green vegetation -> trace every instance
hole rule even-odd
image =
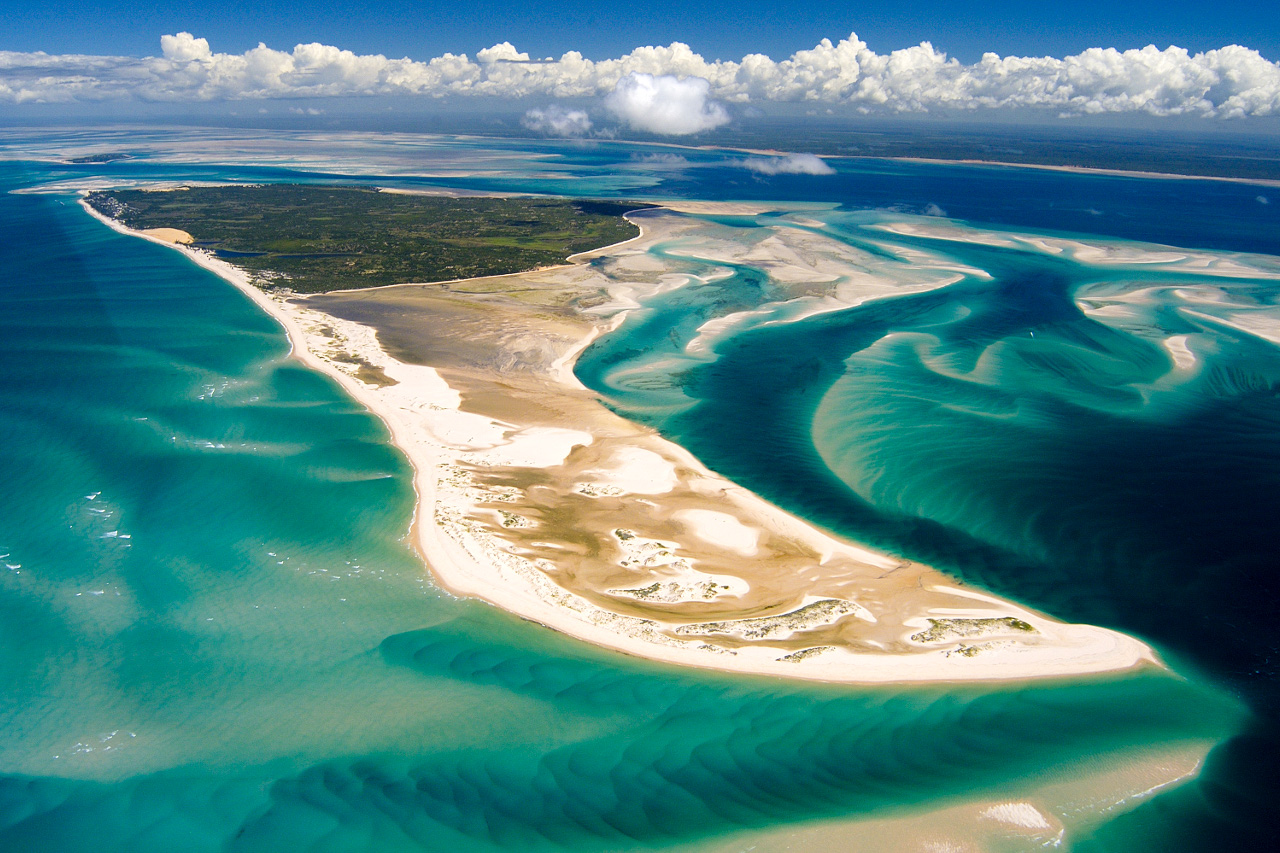
[[[834,649],[833,646],[826,645],[802,649],[793,653],[782,656],[777,660],[781,661],[798,663],[806,659]]]
[[[677,635],[737,634],[747,640],[766,639],[781,635],[805,631],[835,622],[856,609],[847,602],[837,599],[823,599],[779,615],[717,622],[698,623],[680,626],[674,630]]]
[[[353,187],[268,185],[264,186],[194,187],[171,191],[120,190],[90,193],[87,202],[100,212],[137,229],[174,228],[189,232],[200,246],[255,274],[260,283],[278,283],[300,292],[319,292],[411,282],[431,282],[519,272],[562,263],[568,256],[635,237],[639,230],[621,217],[624,212],[648,206],[616,202],[537,198],[448,198],[389,193]]]
[[[631,590],[622,590],[618,591],[632,596],[638,599],[644,600],[652,598],[660,592],[662,586],[659,582],[655,582],[647,587]]]
[[[1034,627],[1025,621],[1011,617],[979,618],[929,619],[931,626],[928,630],[916,633],[909,638],[915,643],[930,643],[962,638],[970,638],[1012,633],[1038,633]],[[969,652],[962,650],[975,647],[961,646],[961,654],[977,654],[977,651]]]

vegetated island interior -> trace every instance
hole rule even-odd
[[[517,273],[565,263],[569,256],[633,238],[641,232],[622,214],[651,206],[628,202],[540,198],[442,197],[386,192],[356,187],[289,185],[184,187],[177,190],[115,190],[90,193],[86,201],[97,211],[137,230],[173,229],[195,235],[193,244],[256,274],[256,280],[279,284],[301,294],[414,282],[432,282]]]

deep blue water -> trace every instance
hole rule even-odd
[[[1273,278],[1206,278],[1190,268],[1154,270],[1147,264],[1098,266],[1036,251],[920,237],[885,240],[876,218],[835,212],[825,215],[832,237],[884,254],[886,271],[901,263],[885,245],[924,250],[982,272],[932,292],[896,296],[788,323],[766,313],[691,355],[684,349],[703,322],[780,298],[758,269],[730,267],[732,275],[656,296],[615,333],[593,344],[578,362],[578,376],[622,413],[655,427],[728,477],[829,529],[956,573],[965,579],[1071,620],[1108,625],[1146,639],[1189,671],[1201,671],[1247,699],[1260,716],[1248,733],[1215,754],[1215,770],[1195,793],[1167,798],[1120,823],[1165,823],[1181,849],[1219,849],[1225,831],[1246,845],[1273,831],[1266,818],[1276,787],[1269,774],[1275,751],[1274,714],[1280,709],[1273,613],[1280,589],[1271,543],[1280,471],[1280,356],[1276,344],[1191,312],[1202,307],[1182,292],[1200,286],[1222,288],[1231,307],[1271,314],[1280,293]],[[1076,300],[1117,292],[1133,293],[1142,318],[1120,328],[1083,313]],[[1200,364],[1184,376],[1156,340],[1179,334],[1193,336]],[[719,220],[745,232],[779,222],[764,216],[757,222]],[[1221,799],[1191,815],[1186,802],[1205,794]]]
[[[1223,739],[1200,778],[1077,840],[1082,850],[1262,849],[1275,792],[1274,574],[1267,537],[1277,483],[1280,368],[1271,343],[1186,312],[1175,287],[1199,281],[1195,273],[1110,270],[1027,251],[865,232],[864,207],[919,213],[930,203],[972,221],[1228,250],[1279,252],[1275,215],[1255,187],[1214,182],[1152,181],[977,168],[842,163],[837,177],[756,179],[718,154],[680,151],[692,166],[656,174],[639,160],[650,148],[544,145],[560,159],[499,178],[437,178],[129,161],[82,167],[0,164],[0,191],[100,173],[110,179],[307,180],[558,191],[608,195],[838,202],[824,233],[873,248],[891,265],[894,244],[939,254],[993,274],[795,322],[744,328],[642,390],[611,381],[621,367],[679,353],[703,320],[767,302],[775,286],[747,264],[713,284],[671,291],[591,349],[578,373],[621,411],[657,426],[719,470],[816,522],[945,569],[1063,618],[1109,625],[1143,636],[1173,661],[1178,673],[962,688],[837,688],[683,671],[594,650],[484,606],[436,594],[403,542],[413,501],[407,468],[378,423],[327,381],[289,362],[284,335],[231,288],[163,248],[118,236],[86,216],[68,195],[0,195],[0,550],[7,567],[0,575],[0,850],[313,850],[671,849],[809,821],[911,812],[974,798],[1007,796],[1103,755],[1203,738]],[[1158,343],[1081,314],[1072,296],[1139,282],[1161,288],[1139,304],[1162,334],[1191,334],[1205,369],[1176,381]],[[1234,280],[1230,299],[1269,311],[1271,282]],[[725,221],[725,227],[758,228],[769,219]],[[1221,688],[1248,702],[1247,718]]]

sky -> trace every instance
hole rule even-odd
[[[538,57],[576,50],[593,59],[613,58],[639,46],[683,41],[709,59],[736,59],[758,51],[779,60],[826,37],[836,41],[856,31],[872,49],[882,53],[927,41],[966,62],[974,62],[984,53],[1064,56],[1091,47],[1135,48],[1175,44],[1195,52],[1236,43],[1257,49],[1272,61],[1280,60],[1280,4],[1226,0],[1214,3],[1149,0],[1075,0],[1069,3],[1035,3],[1024,0],[813,0],[799,4],[749,0],[648,0],[626,3],[574,0],[534,3],[527,0],[263,0],[220,2],[177,0],[153,4],[116,0],[61,4],[0,0],[0,50],[133,55],[154,55],[160,35],[186,31],[209,40],[217,52],[243,52],[261,42],[282,49],[313,40],[362,53],[428,59],[446,52],[470,54],[505,40]]]
[[[583,136],[629,129],[674,136],[692,136],[775,105],[803,105],[834,114],[935,114],[1071,116],[1123,115],[1270,122],[1280,113],[1280,4],[1076,0],[1070,4],[881,0],[784,4],[754,0],[639,0],[625,4],[583,0],[459,2],[311,0],[142,4],[113,0],[62,5],[0,0],[0,114],[36,110],[56,116],[90,104],[126,112],[162,103],[214,109],[216,105],[299,101],[316,114],[341,97],[376,108],[385,100],[526,104],[526,127],[548,135]]]

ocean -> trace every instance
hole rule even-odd
[[[816,827],[848,827],[851,850],[865,821],[906,821],[963,803],[1011,801],[1192,744],[1216,744],[1195,781],[1125,803],[1091,799],[1083,782],[1052,802],[1069,820],[1066,845],[1075,850],[1266,849],[1277,742],[1272,521],[1280,463],[1280,364],[1275,347],[1280,211],[1265,186],[879,161],[833,161],[838,174],[759,176],[737,154],[635,145],[180,131],[8,131],[0,144],[0,508],[0,720],[0,850],[740,850]],[[844,245],[869,276],[901,283],[901,292],[823,310],[787,297],[758,264],[712,257],[696,242],[654,248],[691,283],[654,296],[582,356],[576,373],[618,412],[655,428],[737,482],[828,529],[925,563],[1060,618],[1119,628],[1154,645],[1173,672],[985,685],[847,687],[687,670],[604,652],[435,588],[406,542],[414,502],[408,467],[380,423],[326,379],[290,360],[284,333],[233,288],[169,250],[109,231],[75,204],[74,190],[99,181],[315,181],[762,203],[762,212],[701,220],[705,233],[745,246],[778,229],[803,231]],[[47,158],[109,145],[134,159],[76,166]],[[987,849],[1029,849],[1042,841],[991,827]],[[918,268],[946,271],[955,281],[919,289]]]

